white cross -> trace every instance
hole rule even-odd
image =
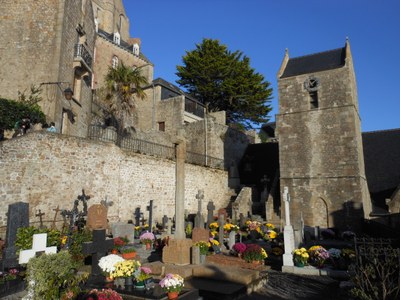
[[[47,233],[43,233],[39,234],[34,234],[33,237],[32,249],[22,250],[20,251],[19,256],[19,264],[23,264],[28,263],[29,260],[33,257],[35,257],[38,252],[44,252],[47,254],[53,253],[57,253],[57,247],[55,246],[50,247],[46,247],[47,243]]]

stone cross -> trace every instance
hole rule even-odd
[[[186,142],[183,137],[179,137],[175,147],[176,151],[176,170],[175,181],[176,179],[175,188],[176,186],[175,193],[175,234],[174,232],[175,239],[185,239],[186,235],[184,225],[185,227],[184,211],[185,189],[185,169],[186,147]]]
[[[233,218],[232,222],[236,224],[238,220],[239,216],[238,214],[239,210],[239,204],[236,202],[235,201],[232,205],[232,220]]]
[[[289,206],[290,200],[290,196],[288,191],[288,187],[284,187],[283,198],[283,199],[285,202],[285,224],[286,226],[290,226],[290,210]]]
[[[52,210],[56,212],[55,213],[52,223],[51,228],[54,229],[56,228],[56,224],[57,216],[60,211],[59,207],[58,205],[56,209],[54,209]]]
[[[39,209],[37,214],[34,215],[37,217],[39,217],[40,223],[40,228],[44,228],[43,223],[43,221],[42,216],[46,214],[44,213],[43,212],[42,214],[41,209]]]
[[[102,271],[98,264],[100,259],[107,254],[107,252],[114,248],[114,243],[113,239],[106,239],[106,232],[103,228],[102,230],[93,230],[93,242],[86,242],[82,244],[82,250],[83,254],[88,255],[92,255],[92,264],[91,273],[92,279],[98,278],[98,277],[102,276]]]
[[[285,218],[286,224],[284,227],[284,244],[285,252],[283,255],[283,264],[282,271],[283,271],[287,270],[284,268],[293,268],[294,265],[293,260],[293,254],[292,254],[294,250],[294,232],[293,228],[290,224],[290,212],[289,208],[290,198],[288,187],[284,187],[283,195],[283,199],[285,203]]]
[[[202,209],[202,201],[204,198],[204,191],[202,190],[198,190],[198,195],[197,193],[196,198],[198,201],[198,213],[200,213],[201,215]]]
[[[220,249],[222,250],[226,250],[226,247],[224,245],[224,231],[225,219],[224,214],[220,214],[219,217],[219,236]]]
[[[24,202],[16,202],[8,206],[7,221],[6,236],[5,243],[5,247],[3,251],[3,255],[0,266],[0,270],[4,270],[5,268],[16,267],[18,263],[17,262],[16,249],[15,244],[17,233],[18,228],[23,227],[29,227],[29,204]]]
[[[56,246],[48,247],[46,246],[47,242],[47,233],[42,233],[40,234],[34,234],[33,236],[32,249],[21,250],[19,254],[19,262],[20,264],[24,264],[28,263],[29,260],[34,257],[41,253],[45,253],[48,254],[53,253],[57,253],[57,248]]]
[[[140,222],[142,213],[140,211],[140,207],[136,207],[134,214],[135,224],[135,226],[140,226]]]
[[[214,221],[213,217],[214,219],[214,211],[215,207],[212,201],[210,201],[207,206],[207,212],[208,210],[207,219],[207,228],[209,228],[209,225]]]
[[[149,206],[147,206],[147,210],[149,211],[149,231],[152,232],[153,228],[153,200],[150,200]]]

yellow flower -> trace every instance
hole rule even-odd
[[[276,238],[277,234],[275,231],[272,230],[271,229],[268,233],[269,238],[274,239]]]
[[[261,248],[261,254],[263,258],[264,259],[268,257],[267,253],[266,253],[265,249]]]
[[[210,240],[212,244],[218,246],[219,245],[219,241],[215,240],[216,239],[212,239]]]

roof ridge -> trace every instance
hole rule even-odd
[[[293,57],[294,58],[289,58],[289,60],[294,60],[306,57],[308,57],[320,54],[332,52],[340,50],[343,50],[344,48],[345,47],[342,47],[338,48],[324,51],[316,52],[318,53],[309,54],[301,56]]]
[[[375,130],[373,131],[362,132],[362,134],[368,134],[373,133],[384,132],[399,131],[400,131],[400,128],[394,128],[392,129]]]

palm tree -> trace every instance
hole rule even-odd
[[[128,67],[121,63],[115,68],[110,67],[105,77],[106,85],[106,98],[111,116],[117,121],[116,124],[118,136],[122,136],[126,127],[126,122],[127,116],[133,115],[135,108],[134,95],[142,99],[143,99],[147,96],[142,87],[148,84],[147,78],[141,74],[141,69]]]

